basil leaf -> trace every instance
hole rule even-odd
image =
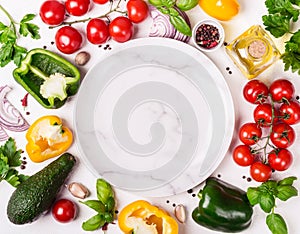
[[[111,185],[103,179],[97,179],[96,188],[97,192],[97,196],[100,201],[105,205],[110,197],[114,197],[114,194]]]
[[[114,218],[113,214],[109,212],[106,212],[104,215],[104,219],[106,223],[110,223],[113,222]]]
[[[163,6],[162,0],[148,0],[149,3],[154,6],[157,7]]]
[[[280,200],[285,201],[294,196],[297,196],[298,194],[298,192],[296,188],[290,185],[279,185],[277,188],[278,192],[277,196]]]
[[[185,11],[189,10],[193,8],[198,4],[198,0],[177,0],[176,3],[176,5],[180,10]]]
[[[162,1],[162,5],[167,7],[170,8],[174,6],[176,1],[177,0],[160,0]]]
[[[105,224],[105,220],[103,215],[102,214],[98,214],[94,216],[87,220],[88,221],[83,222],[82,227],[85,231],[92,231],[97,229],[101,227]]]
[[[272,209],[275,205],[275,200],[274,196],[269,194],[270,193],[264,193],[260,195],[259,202],[261,209],[265,211],[266,213],[270,213]]]
[[[163,7],[157,7],[157,11],[158,10],[162,13],[168,15],[169,15],[170,11],[169,8]]]
[[[169,8],[169,15],[174,16],[178,16],[179,14],[179,12],[174,8]]]
[[[187,23],[182,16],[178,15],[179,16],[170,16],[170,22],[175,28],[176,29],[180,32],[185,35],[190,36],[192,35],[192,32],[190,27]]]
[[[279,184],[277,185],[293,185],[293,183],[296,179],[297,181],[297,177],[292,176],[290,177],[285,178],[277,183]],[[300,37],[300,32],[299,35]]]
[[[275,213],[272,213],[267,216],[266,221],[267,224],[269,229],[271,230],[272,234],[286,234],[288,233],[287,226],[284,220],[280,215]]]
[[[247,197],[251,205],[253,206],[259,203],[259,199],[261,195],[261,193],[257,188],[249,187],[247,190]]]
[[[105,205],[106,211],[110,212],[114,210],[115,206],[115,199],[113,197],[109,197],[106,204]]]
[[[80,203],[84,204],[89,207],[96,211],[96,212],[100,213],[104,213],[105,211],[105,206],[101,201],[97,200],[89,200],[87,201],[80,201]]]

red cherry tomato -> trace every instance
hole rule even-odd
[[[76,205],[71,201],[66,199],[61,199],[57,201],[56,201],[52,208],[52,214],[55,219],[60,222],[67,223],[65,222],[69,222],[75,218],[77,209]]]
[[[49,25],[57,25],[61,24],[64,20],[65,16],[65,8],[64,4],[58,1],[54,0],[48,0],[43,3],[40,8],[39,14],[43,22]]]
[[[126,6],[128,14],[128,18],[133,22],[135,23],[139,23],[146,19],[148,17],[149,11],[147,3],[143,0],[129,0]]]
[[[279,171],[283,171],[289,168],[292,163],[293,159],[291,152],[286,149],[281,149],[277,152],[273,151],[268,155],[268,161],[270,166],[275,170]]]
[[[262,131],[260,127],[255,123],[247,123],[243,125],[242,125],[239,132],[239,137],[242,142],[246,145],[253,145],[259,141],[262,135]]]
[[[234,150],[233,154],[233,158],[236,163],[241,166],[249,166],[253,164],[255,159],[253,154],[251,152],[251,148],[247,145],[238,145]]]
[[[251,80],[244,86],[243,91],[243,95],[246,100],[251,103],[256,104],[263,103],[267,97],[269,92],[268,89],[268,88],[265,84],[258,80]]]
[[[296,124],[300,122],[300,105],[298,102],[292,101],[287,102],[289,103],[284,103],[280,106],[279,111],[280,117],[281,115],[281,120],[286,123],[291,125]]]
[[[268,180],[271,176],[272,175],[272,171],[271,167],[259,161],[258,161],[254,163],[250,166],[250,174],[253,179],[258,182],[264,182]]]
[[[287,124],[285,123],[278,123],[273,126],[272,133],[270,134],[270,138],[274,145],[279,148],[286,148],[293,144],[293,143],[295,139],[295,132],[293,128]]]
[[[271,85],[269,89],[270,95],[271,93],[272,99],[276,102],[281,102],[284,100],[289,100],[293,97],[294,93],[295,90],[293,84],[289,81],[284,79],[280,79],[275,81],[271,84]]]
[[[109,32],[113,40],[117,41],[118,42],[125,42],[131,39],[133,35],[133,32],[134,28],[132,23],[128,18],[123,16],[119,16],[112,20],[110,24],[109,25]]]
[[[93,18],[95,19],[91,19],[87,25],[86,29],[87,35],[87,39],[93,44],[101,44],[106,42],[109,37],[109,33],[108,26],[105,21],[101,20],[103,19]]]
[[[70,26],[64,26],[58,30],[55,36],[55,40],[57,48],[62,52],[66,54],[71,54],[75,52],[79,49],[80,49],[82,42],[82,37],[80,33],[74,28]]]
[[[253,113],[254,119],[256,123],[263,127],[267,127],[271,126],[272,120],[272,115],[274,115],[273,123],[274,125],[277,121],[278,123],[278,112],[275,108],[274,111],[274,113],[272,113],[272,108],[271,104],[267,103],[263,103],[256,106]]]
[[[90,3],[90,0],[67,0],[65,3],[66,9],[68,13],[74,16],[81,16],[88,12]]]
[[[108,2],[110,0],[93,0],[94,3],[99,4],[104,4]]]

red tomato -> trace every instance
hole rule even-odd
[[[86,29],[87,35],[87,39],[93,44],[101,44],[106,42],[109,37],[109,33],[108,26],[105,21],[101,20],[103,19],[93,18],[95,19],[91,19],[87,25]]]
[[[94,3],[100,4],[104,4],[108,2],[110,0],[93,0]]]
[[[147,3],[143,0],[129,0],[126,6],[128,14],[128,18],[133,22],[135,23],[139,23],[146,19],[148,17],[149,11]]]
[[[251,152],[251,148],[247,145],[238,145],[234,150],[233,154],[233,158],[236,163],[241,166],[250,166],[254,161],[254,156]]]
[[[80,49],[82,42],[82,37],[80,33],[74,28],[70,26],[64,26],[58,30],[55,36],[55,40],[57,48],[62,52],[66,54],[70,54],[75,52],[79,49]]]
[[[244,86],[243,91],[243,95],[246,100],[251,103],[256,104],[263,103],[268,96],[269,90],[268,92],[268,88],[265,84],[258,80],[251,80]]]
[[[133,32],[134,28],[132,23],[128,18],[123,16],[119,16],[112,20],[110,24],[109,25],[109,31],[110,35],[113,39],[114,40],[118,42],[125,42],[131,39],[133,35]]]
[[[271,104],[265,103],[257,105],[253,113],[255,122],[261,126],[266,127],[270,126],[272,122],[272,117],[273,113],[272,112],[272,108]],[[273,123],[276,123],[278,120],[277,115],[278,117],[278,111],[274,109],[274,118]]]
[[[293,144],[293,143],[295,139],[295,132],[293,128],[292,127],[285,123],[278,123],[280,124],[275,124],[273,127],[271,135],[270,133],[270,138],[274,145],[279,148],[286,148]]]
[[[54,0],[48,0],[43,3],[40,8],[39,14],[43,22],[49,25],[57,25],[61,24],[64,20],[65,16],[65,8],[64,4],[58,1]]]
[[[68,13],[74,16],[81,16],[88,12],[90,3],[90,0],[67,0],[65,3],[66,9]]]
[[[280,116],[282,117],[281,120],[286,123],[291,125],[296,124],[300,122],[300,105],[298,102],[292,101],[287,102],[289,103],[284,103],[280,106],[279,111]]]
[[[289,168],[292,163],[293,159],[291,152],[286,149],[281,149],[277,152],[273,151],[268,155],[268,161],[270,166],[275,170],[279,171],[283,171]]]
[[[57,221],[65,223],[70,221],[74,219],[76,215],[77,208],[75,204],[71,201],[66,199],[61,199],[57,201],[56,201],[52,208],[52,214],[53,216]]]
[[[262,131],[260,127],[255,123],[247,123],[243,125],[242,125],[239,132],[239,137],[242,142],[247,145],[253,145],[258,141],[259,141],[262,135]]]
[[[284,79],[281,79],[274,81],[271,85],[269,89],[269,90],[273,100],[276,102],[281,102],[284,100],[289,100],[293,97],[294,93],[294,89],[295,91],[293,84],[289,81]]]
[[[264,182],[268,180],[271,176],[272,175],[272,171],[271,167],[259,161],[258,161],[254,163],[250,166],[250,174],[253,179],[258,182]]]

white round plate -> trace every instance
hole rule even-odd
[[[83,158],[90,170],[98,177],[102,177],[116,187],[150,197],[159,197],[177,194],[195,186],[205,180],[219,165],[227,151],[231,141],[234,127],[234,109],[231,95],[223,76],[214,64],[204,55],[196,49],[184,43],[169,39],[161,38],[146,38],[133,40],[124,44],[99,60],[88,72],[83,81],[77,97],[74,116],[76,132],[76,139]]]

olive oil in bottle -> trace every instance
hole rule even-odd
[[[226,46],[226,52],[241,71],[248,79],[254,78],[274,63],[280,58],[280,53],[279,51],[270,37],[264,30],[260,25],[254,25]]]

